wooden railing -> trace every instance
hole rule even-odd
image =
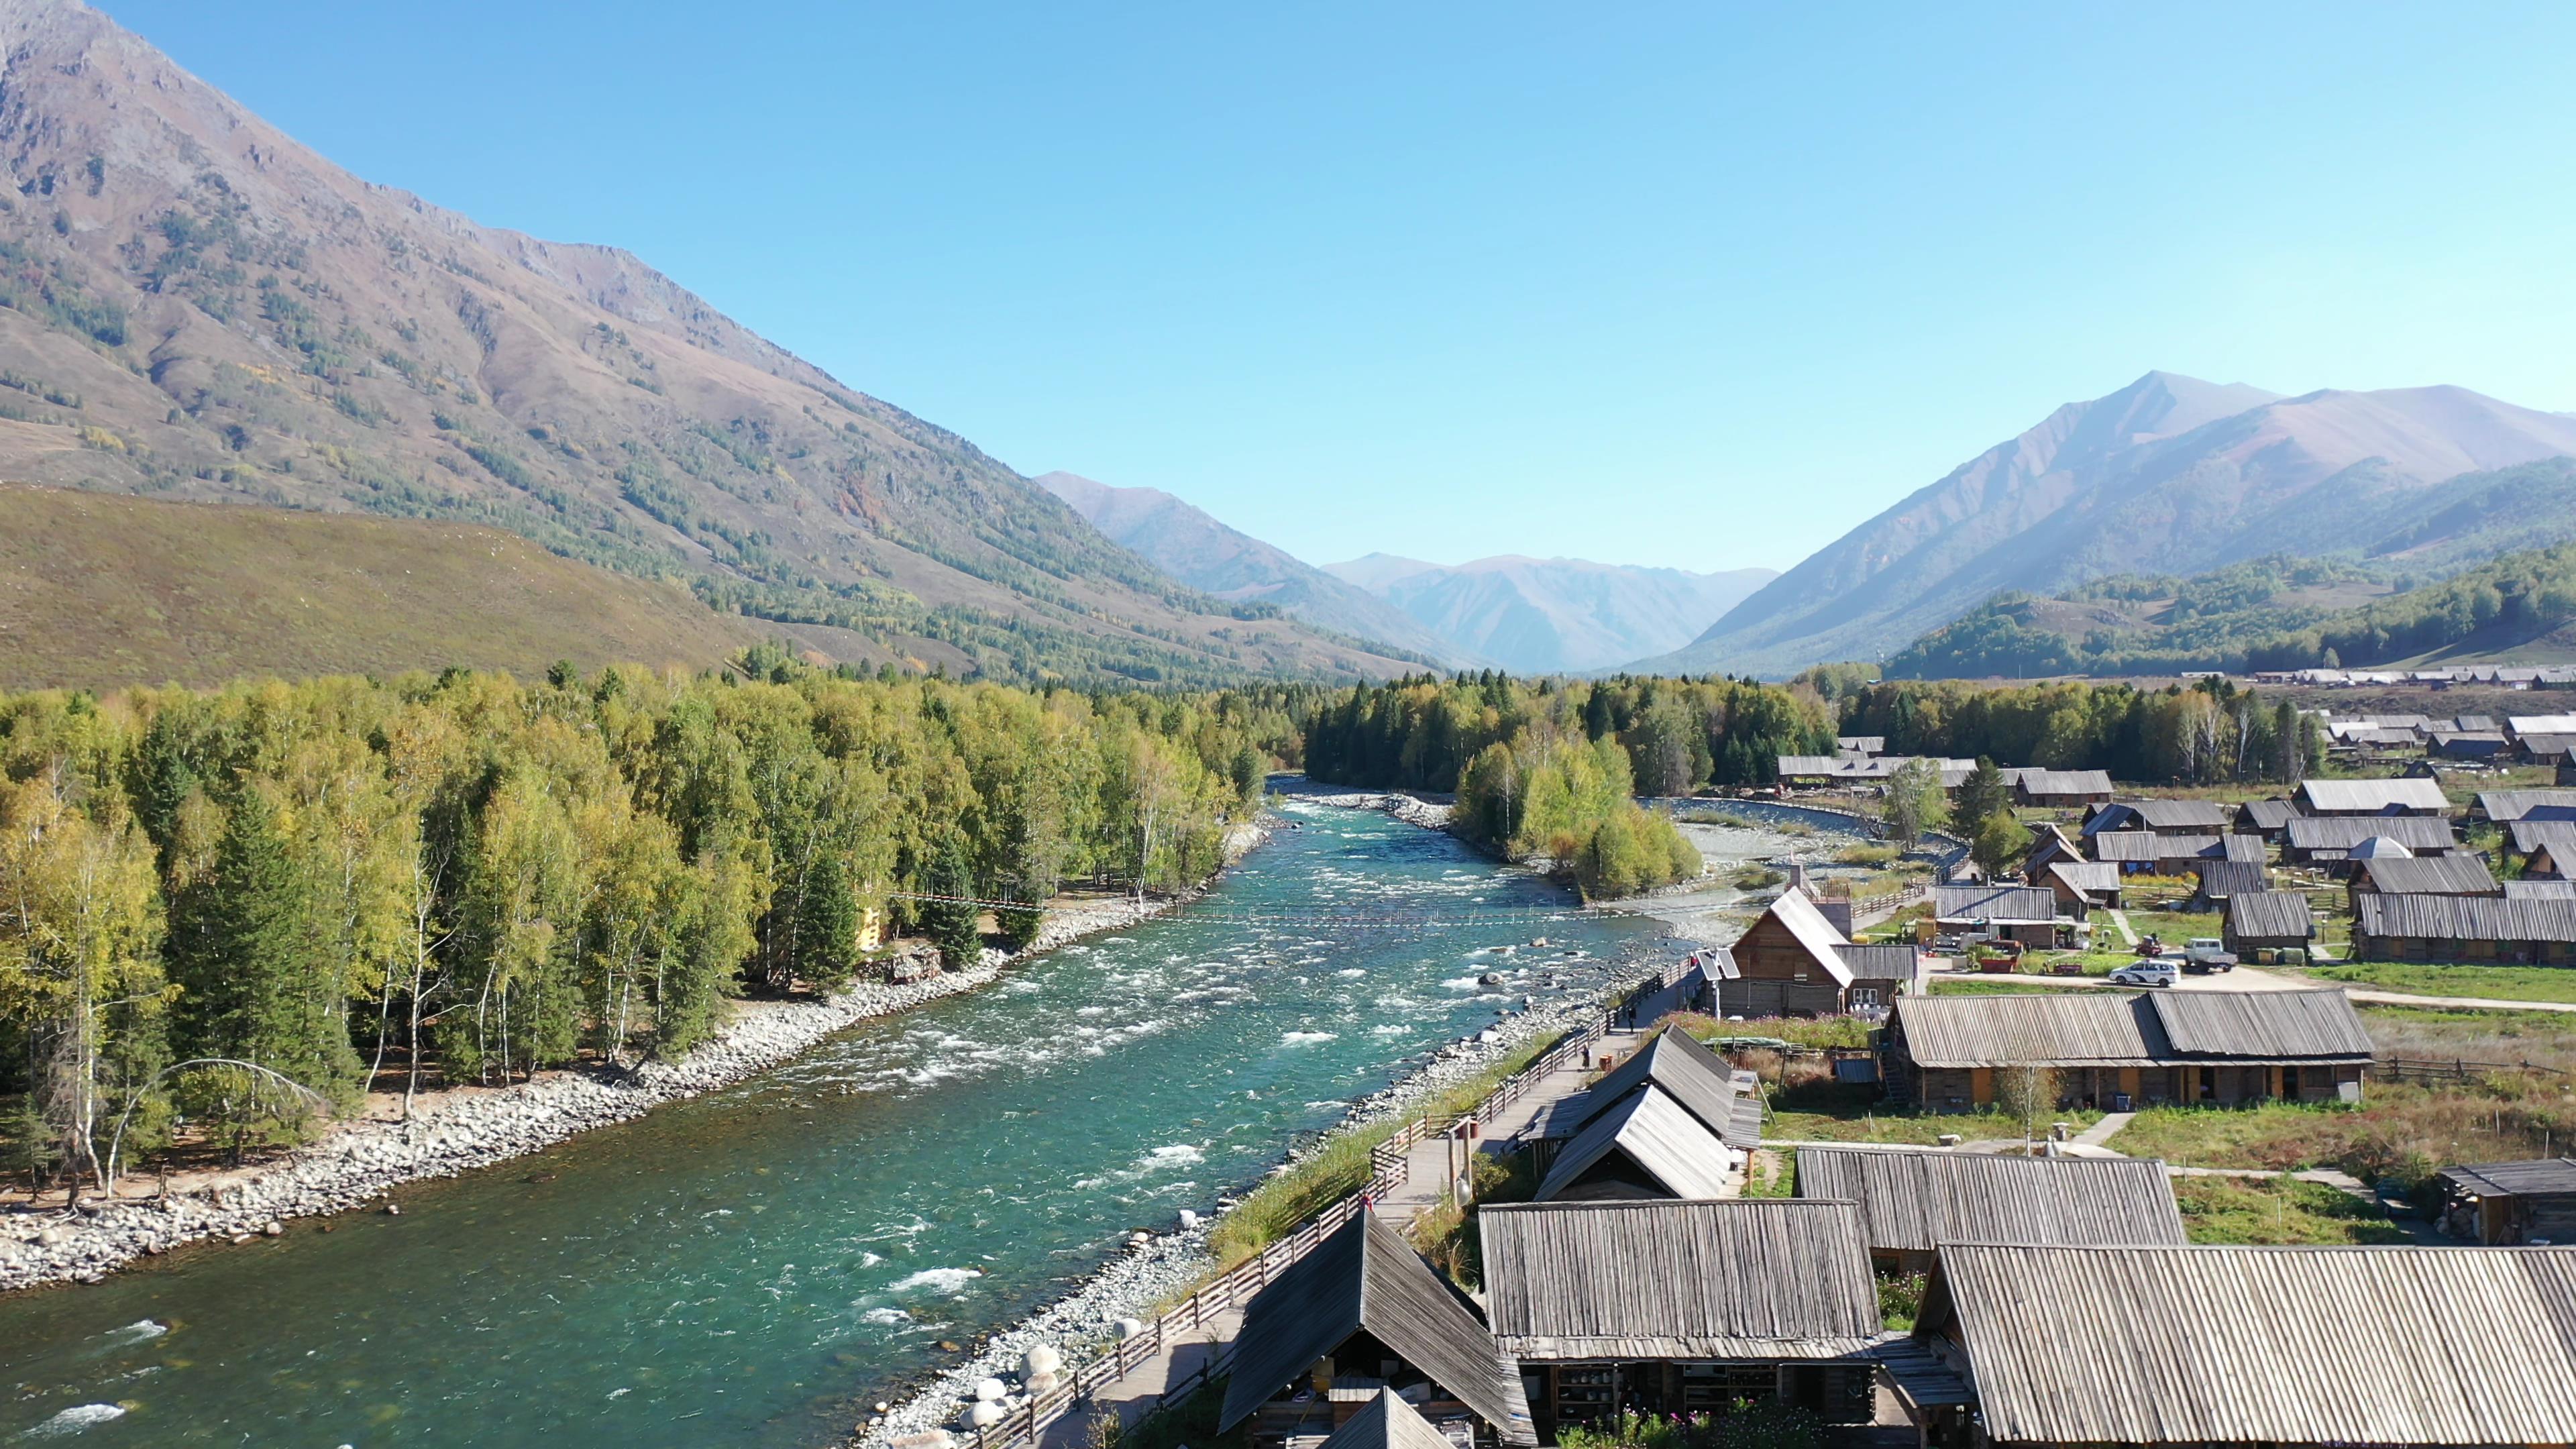
[[[1669,965],[1493,1089],[1467,1113],[1414,1117],[1371,1150],[1371,1176],[1366,1187],[1331,1204],[1250,1258],[1198,1288],[1190,1296],[1060,1378],[1056,1387],[1007,1412],[1001,1420],[966,1434],[959,1449],[997,1449],[1035,1443],[1046,1428],[1208,1322],[1245,1303],[1338,1230],[1406,1183],[1410,1149],[1469,1120],[1486,1121],[1521,1100],[1546,1077],[1579,1062],[1608,1034],[1628,1001],[1676,985],[1690,970],[1686,961]],[[1229,1339],[1183,1378],[1163,1388],[1140,1422],[1182,1403],[1231,1369],[1236,1347]]]
[[[2370,1071],[2386,1082],[2462,1082],[2485,1076],[2509,1073],[2538,1073],[2566,1076],[2562,1069],[2529,1062],[2509,1063],[2475,1061],[2463,1059],[2429,1059],[2383,1056],[2374,1059]]]

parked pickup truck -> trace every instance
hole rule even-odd
[[[2184,969],[2191,974],[2210,974],[2231,971],[2238,963],[2238,957],[2225,950],[2223,940],[2216,938],[2192,938],[2187,944],[2184,960]]]

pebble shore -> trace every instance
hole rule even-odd
[[[987,949],[977,967],[906,984],[863,982],[825,1001],[769,1005],[743,1012],[725,1031],[676,1062],[646,1062],[631,1073],[568,1070],[492,1091],[457,1091],[426,1101],[408,1122],[364,1120],[343,1124],[318,1141],[258,1170],[155,1200],[83,1203],[78,1211],[24,1209],[0,1216],[0,1292],[66,1282],[93,1282],[138,1257],[209,1239],[239,1241],[282,1234],[287,1220],[358,1210],[401,1183],[454,1176],[543,1149],[585,1131],[634,1118],[663,1103],[723,1088],[784,1062],[859,1021],[902,1012],[992,982],[1013,956]],[[1195,899],[1195,892],[1176,898],[1106,901],[1051,913],[1025,955],[1034,955],[1092,934],[1121,929]],[[1264,838],[1261,829],[1242,826],[1228,841],[1230,861]]]
[[[1120,1318],[1148,1319],[1155,1307],[1185,1294],[1215,1274],[1217,1264],[1205,1251],[1214,1218],[1202,1216],[1195,1225],[1132,1239],[1126,1251],[1063,1299],[982,1342],[970,1357],[904,1396],[873,1422],[861,1424],[849,1443],[856,1449],[933,1449],[964,1436],[959,1423],[979,1381],[997,1377],[1010,1387],[1005,1409],[1026,1404],[1017,1373],[1030,1348],[1044,1343],[1076,1365],[1115,1342]],[[1412,1115],[1429,1098],[1488,1069],[1492,1063],[1534,1042],[1581,1027],[1637,982],[1636,973],[1603,977],[1594,989],[1551,997],[1505,1015],[1495,1026],[1432,1051],[1412,1072],[1352,1104],[1335,1130],[1281,1162],[1270,1175],[1289,1172],[1340,1132]],[[1289,791],[1284,799],[1334,807],[1377,810],[1425,829],[1446,829],[1450,808],[1408,795],[1308,787]]]

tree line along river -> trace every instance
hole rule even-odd
[[[842,1440],[870,1402],[958,1356],[937,1346],[1005,1327],[1060,1296],[1118,1252],[1126,1236],[1255,1181],[1293,1145],[1441,1044],[1490,1025],[1525,993],[1594,988],[1654,948],[1651,921],[1568,912],[1557,889],[1383,815],[1290,803],[1292,823],[1190,909],[1030,961],[990,988],[859,1027],[752,1081],[467,1177],[397,1190],[404,1211],[294,1224],[282,1240],[181,1251],[88,1286],[0,1298],[0,1439],[107,1445],[410,1446],[817,1446]]]

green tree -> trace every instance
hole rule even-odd
[[[2032,843],[2033,835],[2010,811],[2006,810],[1989,815],[1971,836],[1971,857],[1987,880],[1999,879],[2008,873],[2022,858]]]
[[[2011,807],[2010,789],[2001,770],[1997,768],[1991,757],[1979,756],[1974,768],[1960,786],[1952,813],[1955,826],[1960,833],[1974,840],[1988,820],[1999,813],[2008,813]]]
[[[1946,820],[1946,805],[1937,767],[1929,760],[1918,758],[1909,760],[1889,776],[1884,785],[1880,809],[1881,819],[1890,838],[1909,847],[1927,831],[1940,828]]]
[[[962,843],[952,839],[942,852],[930,879],[929,890],[940,899],[925,904],[922,917],[925,932],[940,952],[944,969],[963,972],[979,963],[982,945],[978,922],[979,908],[973,903],[975,884]]]

